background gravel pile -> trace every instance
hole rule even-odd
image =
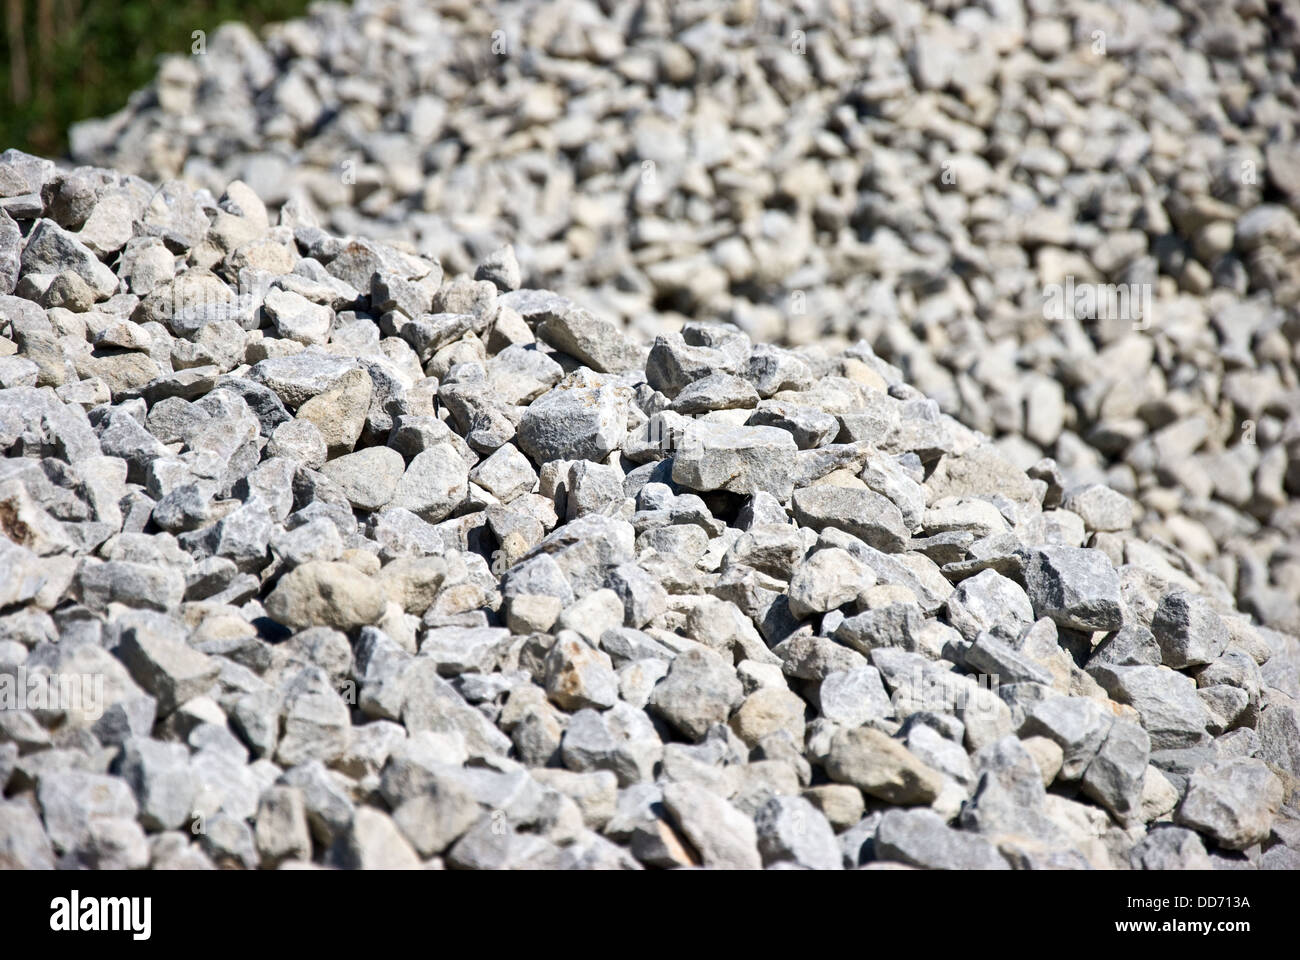
[[[241,177],[272,205],[303,197],[335,232],[408,240],[456,274],[507,241],[515,243],[524,277],[651,336],[691,318],[732,320],[758,340],[842,347],[861,337],[962,423],[991,435],[1022,468],[1051,455],[1076,482],[1106,482],[1139,503],[1138,529],[1214,567],[1248,611],[1277,627],[1300,633],[1300,378],[1300,150],[1296,139],[1300,5],[1287,2],[868,3],[452,3],[323,5],[259,41],[239,26],[212,33],[202,56],[168,61],[155,84],[119,115],[74,129],[73,156],[161,181],[177,175],[216,194]],[[1047,284],[1147,283],[1153,304],[1136,331],[1132,319],[1044,319]]]
[[[437,262],[376,241],[333,236],[292,202],[273,218],[252,189],[235,180],[219,196],[94,168],[67,171],[11,151],[0,156],[0,183],[10,196],[1,224],[0,379],[0,866],[162,868],[327,866],[492,868],[793,867],[1085,868],[1300,868],[1300,639],[1251,622],[1221,577],[1183,552],[1133,533],[1131,500],[1106,485],[1069,483],[1049,458],[1024,470],[921,393],[863,340],[838,351],[756,344],[738,327],[697,322],[638,345],[611,320],[551,291],[521,288],[521,269],[508,245],[454,278]]]

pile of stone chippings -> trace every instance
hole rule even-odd
[[[756,344],[738,327],[694,322],[640,347],[608,319],[550,291],[523,288],[512,248],[497,249],[464,275],[389,244],[331,235],[289,203],[275,219],[246,183],[232,181],[219,196],[103,170],[69,170],[11,151],[1,155],[0,282],[0,560],[0,867],[41,867],[854,868],[1300,868],[1300,641],[1240,614],[1224,581],[1174,547],[1133,535],[1131,501],[1103,484],[1071,485],[1048,458],[1023,470],[913,387],[863,341],[837,351]]]
[[[1300,635],[1300,1],[1157,0],[839,0],[413,1],[323,5],[259,38],[238,25],[205,36],[201,55],[173,58],[121,114],[72,129],[72,157],[160,182],[178,176],[219,196],[231,179],[246,181],[274,210],[290,198],[311,204],[333,233],[409,241],[452,273],[467,272],[504,242],[514,243],[526,285],[554,290],[651,338],[695,318],[733,321],[758,341],[845,348],[860,338],[963,424],[990,435],[1020,468],[1051,456],[1074,482],[1106,483],[1136,502],[1135,530],[1175,545],[1228,583],[1241,608],[1273,627]],[[1140,330],[1125,319],[1045,321],[1045,284],[1150,284],[1153,302]]]

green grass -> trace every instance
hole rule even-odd
[[[254,29],[303,14],[309,0],[0,0],[0,149],[11,147],[44,156],[61,156],[67,151],[67,127],[77,120],[110,114],[124,106],[130,93],[150,83],[162,53],[190,53],[194,29],[210,32],[226,21],[241,20]]]

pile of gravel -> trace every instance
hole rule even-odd
[[[72,130],[73,157],[160,181],[179,176],[218,195],[233,178],[247,181],[274,209],[291,198],[313,206],[334,233],[408,240],[451,273],[466,272],[505,241],[515,244],[526,284],[555,290],[651,339],[692,319],[733,321],[758,341],[845,348],[862,338],[951,415],[994,438],[1018,467],[1052,456],[1074,483],[1105,483],[1135,500],[1139,533],[1172,545],[1217,572],[1243,608],[1274,627],[1300,634],[1300,71],[1300,4],[1283,2],[985,0],[967,3],[747,0],[498,2],[414,1],[323,5],[258,39],[243,26],[226,27],[201,40],[201,55],[167,60],[154,84],[119,114]],[[1071,316],[1054,315],[1052,285],[1136,284],[1151,300],[1140,318],[1082,306]]]
[[[1024,470],[921,393],[863,340],[840,351],[756,344],[738,327],[694,322],[641,346],[605,317],[553,292],[526,288],[509,245],[454,278],[437,262],[380,242],[332,235],[292,202],[275,217],[242,181],[213,194],[99,169],[70,171],[9,150],[0,170],[0,422],[0,867],[807,867],[1300,868],[1300,639],[1251,622],[1221,577],[1180,550],[1134,533],[1130,499],[1103,484],[1072,485],[1048,458]]]

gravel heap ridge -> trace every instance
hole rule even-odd
[[[1228,585],[1181,550],[1134,534],[1130,499],[1103,484],[1070,485],[1048,458],[1024,470],[913,387],[863,340],[840,352],[755,343],[736,326],[693,322],[644,346],[566,296],[522,287],[512,248],[494,250],[469,274],[447,277],[439,263],[378,241],[333,236],[289,203],[276,216],[239,180],[219,196],[94,168],[70,170],[10,151],[0,156],[0,184],[25,200],[0,218],[0,347],[0,695],[0,865],[26,867],[674,867],[1298,867],[1296,788],[1300,767],[1300,641],[1238,612]]]
[[[526,285],[554,290],[650,339],[692,319],[733,321],[758,341],[843,348],[862,338],[948,413],[994,438],[1021,468],[1052,456],[1072,482],[1105,482],[1138,504],[1137,528],[1212,566],[1246,609],[1270,625],[1300,634],[1300,69],[1300,3],[1152,2],[731,2],[420,2],[315,5],[310,16],[269,30],[262,41],[237,24],[212,32],[197,55],[166,60],[155,83],[117,116],[76,126],[71,137],[73,158],[160,181],[179,177],[218,196],[232,179],[245,180],[274,210],[291,197],[312,206],[333,233],[408,241],[454,276],[507,242],[515,246]],[[1136,284],[1146,309],[1061,308],[1061,288]]]

